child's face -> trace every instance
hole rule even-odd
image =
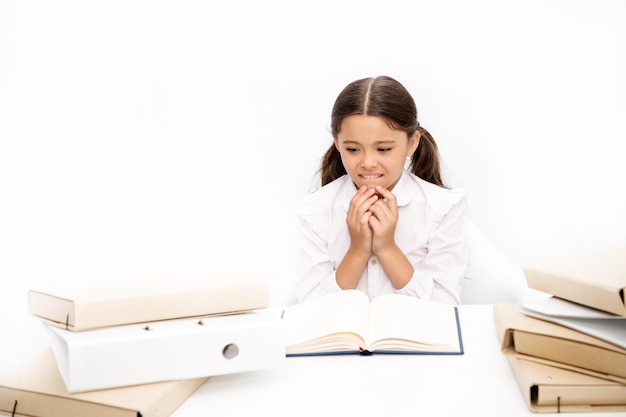
[[[363,115],[351,115],[342,120],[335,144],[340,153],[343,164],[348,174],[358,188],[365,186],[369,188],[380,185],[391,191],[400,178],[407,157],[412,155],[419,142],[419,133],[415,134],[409,139],[404,131],[391,129],[385,120],[379,117]]]

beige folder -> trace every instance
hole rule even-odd
[[[69,394],[66,389],[51,350],[46,349],[22,367],[17,369],[13,375],[0,380],[0,413],[13,416],[42,417],[125,417],[154,416],[167,417],[172,413],[208,379],[203,378],[166,382],[73,394]]]
[[[249,278],[215,276],[194,273],[194,274],[160,276],[110,280],[99,279],[88,280],[72,286],[61,286],[51,283],[45,288],[30,289],[28,302],[30,313],[47,323],[73,331],[78,331],[129,324],[248,311],[269,307],[269,281]]]
[[[521,313],[521,308],[519,304],[499,303],[494,305],[494,324],[504,353],[566,368],[624,383],[626,382],[626,350],[615,345],[575,330],[553,323],[531,317]]]
[[[525,265],[523,268],[529,287],[546,292],[567,300],[622,316],[626,316],[626,247],[619,247],[604,250],[600,250],[566,256]]]
[[[621,411],[626,410],[626,385],[604,379],[598,378],[572,371],[527,360],[513,356],[507,356],[510,365],[525,401],[531,411],[542,413],[577,412],[608,411]]]

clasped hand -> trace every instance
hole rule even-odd
[[[346,219],[351,241],[351,248],[367,259],[373,254],[380,256],[382,252],[395,246],[394,234],[398,218],[398,209],[395,195],[383,187],[369,188],[362,186],[351,200]]]

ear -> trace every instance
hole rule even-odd
[[[408,147],[407,152],[407,157],[412,157],[419,145],[419,143],[421,135],[417,130],[409,139]]]
[[[340,151],[338,140],[335,137],[334,141],[334,145],[338,152],[339,151]]]

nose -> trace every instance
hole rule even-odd
[[[371,168],[376,167],[377,163],[377,159],[375,153],[371,152],[363,152],[363,157],[361,161],[361,166],[364,168]]]

